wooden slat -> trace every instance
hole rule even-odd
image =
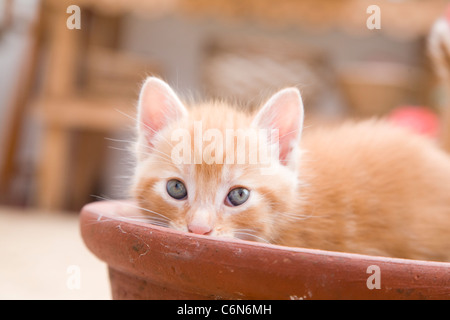
[[[133,121],[135,110],[133,102],[128,100],[85,98],[78,98],[54,99],[48,98],[36,102],[36,110],[43,119],[44,122],[53,126],[58,126],[67,128],[67,130],[76,129],[81,129],[99,131],[106,131],[126,129]]]

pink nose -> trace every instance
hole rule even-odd
[[[212,230],[211,226],[210,226],[206,224],[198,224],[192,223],[188,225],[188,231],[196,234],[205,235],[211,232]]]

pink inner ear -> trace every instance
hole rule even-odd
[[[139,131],[144,134],[149,144],[152,144],[152,140],[155,134],[162,129],[172,121],[174,121],[187,114],[187,111],[179,99],[170,87],[164,82],[156,78],[148,78],[145,83],[141,91],[139,101]]]
[[[286,160],[288,156],[291,152],[298,142],[299,138],[299,131],[301,129],[295,121],[294,118],[290,118],[284,117],[279,124],[279,152],[280,152],[279,156],[280,160]]]
[[[255,118],[256,125],[260,128],[278,129],[279,135],[279,157],[281,161],[287,160],[293,148],[297,146],[300,140],[303,122],[303,106],[300,95],[297,89],[293,88],[288,88],[280,91],[270,98],[269,100]]]
[[[162,109],[151,108],[147,108],[143,110],[141,116],[140,131],[145,134],[146,137],[149,144],[151,144],[151,141],[155,134],[162,129],[165,125],[164,117],[164,113]]]

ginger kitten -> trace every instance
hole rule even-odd
[[[258,241],[282,245],[405,258],[450,261],[450,157],[425,138],[405,131],[379,120],[369,120],[358,123],[349,122],[332,128],[310,128],[303,133],[303,104],[297,88],[287,88],[273,95],[254,115],[221,102],[206,103],[186,108],[171,88],[163,81],[149,77],[142,87],[138,109],[138,139],[136,144],[137,164],[131,192],[144,213],[153,223],[183,231],[206,235]]]

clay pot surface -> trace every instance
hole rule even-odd
[[[222,239],[181,232],[140,222],[126,221],[123,216],[136,214],[132,202],[104,201],[88,204],[83,208],[80,217],[80,224],[82,236],[88,249],[108,265],[113,299],[450,299],[450,263],[421,261],[370,256],[309,249],[285,247],[240,240]]]

